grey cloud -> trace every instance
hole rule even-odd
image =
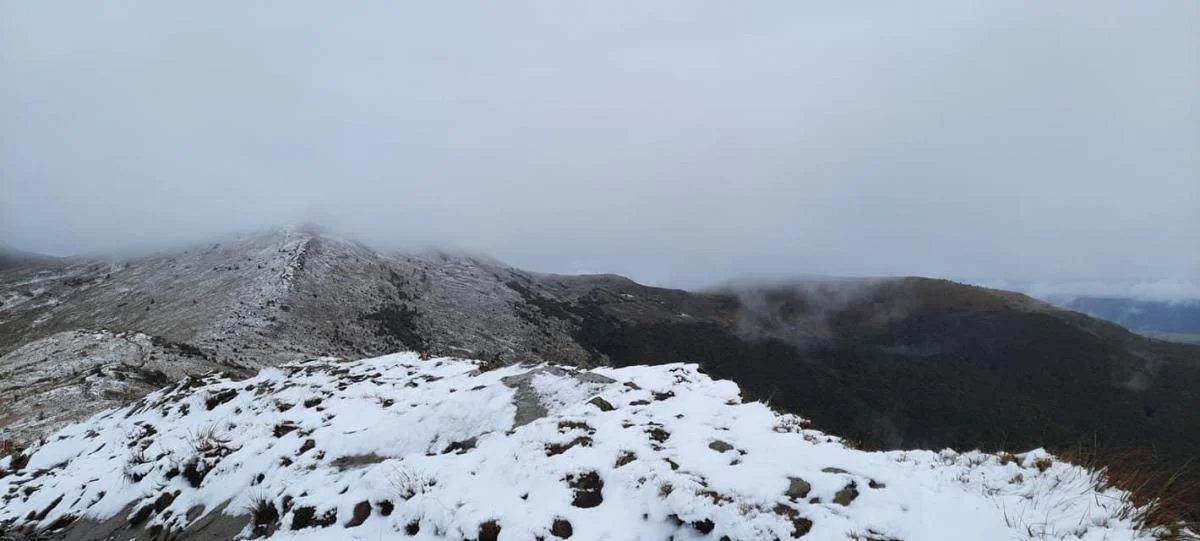
[[[450,4],[410,2],[368,2],[334,6],[317,2],[97,3],[64,8],[33,2],[0,3],[0,238],[23,248],[60,253],[148,247],[314,217],[348,235],[382,246],[446,246],[485,252],[516,265],[554,272],[615,271],[652,283],[693,287],[741,276],[918,274],[982,280],[1200,280],[1200,3],[1166,0],[1152,3],[928,2],[905,6],[797,3],[655,2]]]

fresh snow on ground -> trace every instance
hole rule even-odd
[[[8,431],[8,437],[18,442],[34,441],[71,423],[87,418],[101,410],[121,406],[189,373],[201,373],[226,367],[180,350],[178,344],[170,344],[141,333],[76,330],[62,332],[28,343],[0,356],[0,425]]]
[[[1008,460],[992,454],[923,451],[869,452],[849,448],[837,438],[812,429],[799,417],[777,413],[760,403],[743,403],[734,382],[712,380],[689,364],[590,370],[548,366],[487,367],[474,362],[404,353],[351,362],[323,358],[266,370],[245,381],[195,376],[129,405],[67,427],[24,454],[0,460],[0,531],[86,525],[125,515],[139,527],[183,531],[215,512],[243,519],[242,537],[304,540],[353,539],[554,539],[568,534],[572,540],[727,539],[911,540],[1154,539],[1121,516],[1128,496],[1117,489],[1095,492],[1091,473],[1035,451]]]

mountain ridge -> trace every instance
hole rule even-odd
[[[1162,468],[1178,468],[1200,453],[1200,397],[1190,390],[1200,386],[1200,348],[1156,341],[1076,312],[1064,311],[1021,294],[926,278],[846,279],[738,286],[695,292],[646,286],[616,275],[567,276],[527,272],[478,257],[441,253],[408,254],[379,252],[360,243],[289,229],[124,261],[61,261],[0,271],[0,290],[19,301],[0,306],[0,368],[15,375],[7,382],[0,377],[0,396],[20,418],[6,420],[26,439],[158,387],[156,382],[214,370],[245,378],[261,368],[318,356],[364,358],[408,349],[435,355],[482,359],[494,365],[551,363],[587,367],[696,362],[715,377],[736,380],[746,395],[813,420],[821,428],[877,448],[940,447],[998,449],[1058,448],[1093,441],[1112,447],[1155,448]],[[84,399],[57,402],[28,391],[32,382]]]
[[[20,250],[0,241],[0,269],[22,266],[52,261],[57,257]]]

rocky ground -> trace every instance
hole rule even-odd
[[[0,420],[11,439],[23,442],[34,441],[72,421],[83,419],[100,410],[124,405],[187,375],[228,368],[206,360],[180,345],[165,342],[140,333],[99,331],[65,331],[25,345],[0,358],[0,400],[4,405]]]
[[[1128,493],[1106,486],[1100,476],[1037,451],[1018,455],[921,451],[865,452],[814,429],[801,417],[776,413],[761,403],[743,401],[735,383],[710,379],[694,365],[584,369],[552,365],[496,367],[486,362],[399,354],[353,362],[319,359],[268,369],[247,380],[195,376],[58,432],[23,453],[0,459],[0,524],[14,536],[39,535],[48,539],[392,539],[645,539],[1008,540],[1020,538],[1086,540],[1153,539],[1157,531],[1142,528]]]

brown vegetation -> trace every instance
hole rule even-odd
[[[1188,475],[1191,464],[1173,468],[1164,467],[1163,458],[1151,448],[1102,448],[1093,444],[1076,446],[1058,450],[1058,456],[1063,460],[1097,472],[1094,488],[1100,491],[1113,487],[1128,491],[1129,497],[1124,503],[1123,518],[1131,519],[1140,526],[1164,528],[1167,539],[1182,539],[1185,531],[1200,528],[1200,523],[1193,518],[1200,516],[1200,482],[1195,481],[1195,476]]]

